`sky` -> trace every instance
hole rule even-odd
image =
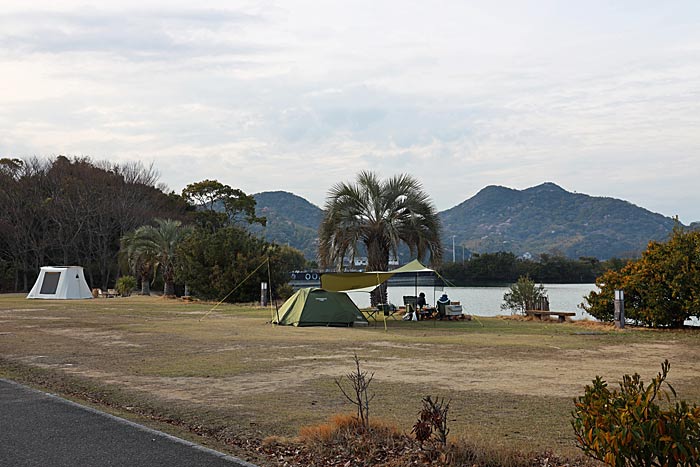
[[[0,157],[88,156],[95,160],[153,163],[165,185],[179,193],[187,184],[211,178],[249,193],[278,190],[290,191],[322,207],[328,190],[337,182],[352,182],[360,170],[373,170],[383,177],[407,172],[419,179],[439,210],[452,208],[490,184],[522,189],[551,181],[572,192],[620,198],[687,223],[700,219],[700,1],[687,1],[423,1],[365,0],[209,1],[137,1],[101,2],[0,0]]]

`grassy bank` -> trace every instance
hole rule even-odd
[[[301,426],[324,423],[332,414],[351,411],[333,381],[351,370],[353,353],[359,355],[364,369],[374,372],[372,415],[410,431],[420,408],[421,397],[430,394],[451,399],[451,434],[510,449],[537,450],[551,449],[565,455],[577,455],[569,422],[572,401],[597,374],[615,382],[625,373],[639,372],[646,381],[656,374],[664,358],[672,363],[670,380],[682,398],[700,403],[700,372],[694,363],[700,358],[700,334],[690,331],[614,330],[610,327],[508,320],[495,318],[456,322],[405,322],[390,320],[386,333],[383,325],[360,328],[295,328],[271,326],[269,309],[224,305],[200,321],[211,305],[147,297],[70,301],[30,301],[19,295],[0,295],[0,374],[108,408],[119,414],[144,420],[151,425],[227,450],[258,463],[269,462],[255,452],[260,440],[268,436],[295,436]]]

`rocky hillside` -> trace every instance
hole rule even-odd
[[[266,240],[282,244],[287,244],[301,250],[307,259],[315,260],[317,252],[318,227],[322,219],[323,211],[303,198],[288,192],[280,191],[264,192],[253,195],[256,201],[256,215],[267,217],[267,227],[261,228],[256,226],[255,230],[262,232]]]
[[[456,251],[460,253],[460,245],[473,252],[509,251],[518,254],[556,253],[571,257],[592,256],[602,258],[635,256],[645,249],[649,239],[664,240],[675,225],[673,219],[649,211],[622,200],[568,192],[555,184],[547,183],[520,191],[498,186],[488,186],[471,198],[456,206],[441,213],[446,249],[451,250],[452,235],[455,235]]]

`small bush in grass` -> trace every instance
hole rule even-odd
[[[538,285],[527,276],[520,276],[516,283],[511,285],[508,291],[504,292],[502,310],[511,310],[511,313],[517,313],[524,314],[526,310],[533,310],[540,301],[547,300],[547,292],[542,283]]]
[[[137,285],[137,281],[133,276],[127,275],[128,276],[123,276],[119,278],[116,282],[115,288],[121,296],[130,296],[131,291],[135,289]]]
[[[444,449],[447,445],[447,436],[450,430],[447,426],[447,417],[450,402],[445,402],[444,398],[437,398],[433,401],[431,396],[425,396],[422,400],[422,409],[419,415],[419,419],[414,426],[412,431],[415,435],[417,440],[422,443],[429,440],[432,436]]]
[[[572,424],[578,445],[585,454],[614,467],[649,467],[654,466],[687,467],[700,465],[700,407],[690,406],[684,401],[672,403],[669,392],[661,388],[665,383],[675,398],[676,392],[666,381],[670,365],[667,359],[662,365],[662,371],[645,387],[638,374],[624,375],[619,390],[609,390],[605,381],[596,376],[592,386],[586,386],[584,395],[575,400]],[[664,400],[663,407],[656,403],[657,398]]]
[[[419,414],[419,418],[413,427],[411,432],[424,450],[425,459],[431,462],[439,459],[447,466],[451,457],[450,450],[447,449],[447,436],[450,430],[447,426],[447,416],[449,409],[449,401],[445,402],[444,398],[436,398],[434,401],[431,396],[425,396],[422,400],[422,408]]]

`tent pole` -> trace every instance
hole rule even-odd
[[[271,278],[270,263],[269,256],[267,259],[268,273],[269,293],[271,305],[273,300],[272,287]],[[280,320],[279,315],[278,307],[276,301],[276,297],[274,301],[275,308],[277,319],[278,324]]]
[[[418,309],[417,301],[418,295],[417,288],[418,276],[418,272],[415,272],[414,283],[414,296],[416,301],[415,305],[414,314],[416,314],[416,319],[420,319],[420,315]]]
[[[414,288],[414,295],[416,298],[417,300],[418,295],[417,288],[418,276],[418,272],[415,273]]]

